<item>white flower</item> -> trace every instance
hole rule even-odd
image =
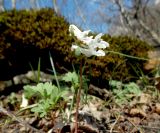
[[[74,25],[70,25],[69,29],[70,33],[77,37],[77,39],[78,39],[83,42],[82,47],[81,47],[77,45],[72,45],[71,50],[74,51],[75,49],[75,53],[78,55],[82,54],[81,53],[88,57],[89,57],[93,55],[98,56],[105,56],[105,52],[102,50],[100,49],[103,49],[110,46],[109,45],[109,44],[101,39],[101,38],[103,34],[102,33],[98,34],[94,39],[93,36],[88,36],[88,34],[90,31],[90,30],[82,32]]]
[[[86,42],[84,39],[84,41],[86,44],[91,46],[95,48],[100,48],[105,49],[103,48],[109,47],[109,43],[106,42],[101,39],[101,36],[104,34],[101,33],[99,34],[93,39],[86,39]]]
[[[74,51],[75,50],[76,51],[76,55],[80,55],[81,53],[88,57],[91,57],[92,55],[99,56],[105,56],[105,52],[102,50],[98,50],[92,47],[85,48],[77,46],[78,45],[72,45],[71,50]]]
[[[83,41],[83,39],[87,37],[88,39],[88,35],[90,31],[90,30],[85,31],[83,32],[78,29],[75,25],[70,25],[69,28],[69,32],[75,36],[76,36],[78,40]],[[91,38],[90,36],[89,38]]]
[[[28,99],[25,98],[24,94],[22,94],[22,102],[20,106],[20,107],[24,108],[22,107],[27,107],[28,105]]]

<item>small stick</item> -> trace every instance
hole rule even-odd
[[[139,126],[136,126],[133,122],[128,119],[127,119],[134,127],[135,128],[139,131],[141,132],[139,133],[143,133],[142,132],[138,127]],[[132,131],[131,130],[131,132],[132,132]]]
[[[114,121],[113,125],[110,130],[110,133],[112,133],[114,128],[120,117],[120,115],[119,115],[115,122]]]

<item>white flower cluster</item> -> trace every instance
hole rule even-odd
[[[109,47],[109,43],[106,42],[101,39],[101,38],[103,34],[101,33],[94,37],[96,38],[93,38],[93,36],[88,36],[88,35],[90,31],[91,30],[83,31],[83,32],[78,29],[75,25],[70,25],[69,30],[69,31],[72,35],[77,36],[75,37],[83,43],[84,44],[80,45],[85,47],[81,47],[77,45],[72,45],[71,50],[73,51],[74,49],[79,56],[81,53],[88,57],[90,57],[94,55],[97,56],[105,56],[105,52],[102,50],[100,49],[106,49],[104,48]]]

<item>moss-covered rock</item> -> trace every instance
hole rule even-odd
[[[18,11],[9,11],[0,13],[0,65],[2,66],[0,70],[0,79],[20,73],[30,69],[29,62],[33,65],[34,69],[36,69],[38,62],[38,58],[41,57],[41,69],[45,70],[50,67],[49,55],[49,51],[50,51],[56,65],[58,66],[62,66],[72,71],[72,62],[76,67],[79,65],[80,59],[74,56],[73,52],[70,51],[71,46],[76,40],[69,35],[68,27],[69,29],[69,24],[63,17],[55,15],[54,11],[51,9],[43,9],[38,11],[24,11],[26,10]],[[127,81],[138,78],[137,72],[143,71],[143,65],[144,61],[135,59],[129,58],[108,52],[105,57],[97,57],[87,58],[83,56],[83,59],[86,63],[85,68],[85,73],[93,78],[91,79],[102,81],[110,78],[120,80]],[[143,57],[147,57],[147,52],[150,48],[146,42],[135,39],[128,37],[112,37],[108,35],[104,35],[103,38],[106,41],[110,43],[110,47],[106,49],[106,53],[109,50],[119,52],[130,55],[134,56]],[[57,71],[61,68],[57,67]]]
[[[55,15],[54,11],[51,9],[44,9],[37,11],[28,11],[24,10],[18,11],[14,10],[0,13],[0,53],[1,57],[0,64],[2,66],[0,72],[1,74],[0,79],[6,78],[25,71],[30,69],[29,62],[33,65],[34,69],[36,69],[39,56],[42,58],[42,63],[41,67],[44,69],[50,66],[49,61],[49,50],[55,58],[61,62],[63,62],[62,57],[66,56],[66,50],[71,48],[67,45],[72,43],[73,39],[69,35],[68,30],[69,24],[63,17]],[[63,52],[61,50],[62,48],[65,49]]]

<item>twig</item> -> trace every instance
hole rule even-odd
[[[77,0],[74,0],[74,2],[78,10],[78,12],[80,16],[81,17],[83,22],[84,22],[85,25],[86,21],[82,12],[80,8],[78,2],[77,4]]]
[[[112,133],[119,133],[119,131],[112,131]],[[110,132],[110,130],[105,130],[106,132]]]
[[[110,133],[113,133],[113,130],[120,117],[120,115],[119,115],[115,122],[114,121],[113,125],[110,130]]]
[[[152,129],[159,130],[160,130],[160,127],[155,127],[143,126],[139,126],[139,127]]]
[[[139,133],[143,133],[142,132],[138,127],[139,126],[136,126],[133,122],[128,119],[127,120],[139,131],[141,132]]]
[[[44,132],[37,129],[33,127],[24,121],[23,121],[19,119],[13,114],[2,107],[0,105],[0,112],[4,113],[5,114],[18,122],[23,125],[26,126],[32,130],[37,132],[40,133],[44,133]]]

